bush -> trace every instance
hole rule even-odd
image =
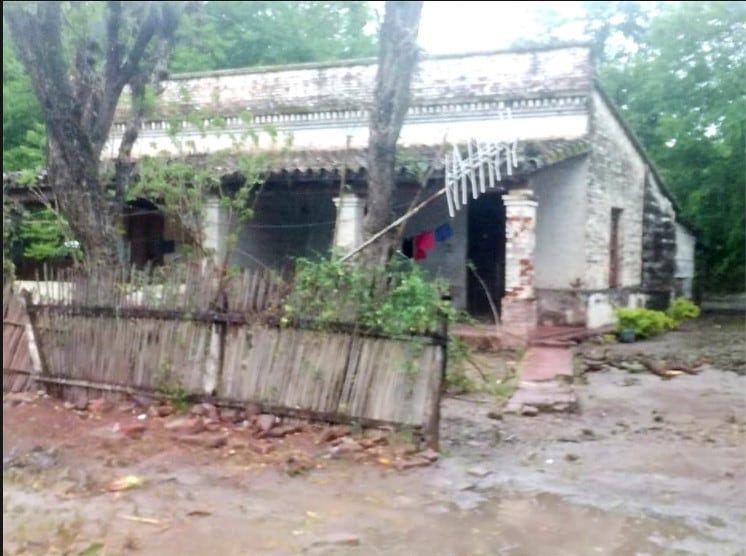
[[[636,309],[622,308],[616,309],[616,315],[618,320],[617,331],[620,332],[626,329],[634,330],[636,338],[647,338],[676,328],[677,322],[671,318],[664,312],[641,308]]]
[[[285,303],[282,322],[288,323],[300,320],[312,320],[318,325],[339,322],[356,323],[364,327],[379,330],[389,334],[427,333],[438,330],[443,319],[454,322],[463,318],[442,296],[448,290],[445,282],[428,280],[421,268],[409,262],[390,264],[386,269],[362,267],[354,264],[342,264],[336,256],[326,259],[314,261],[302,258],[296,260],[296,271],[292,290]],[[385,288],[374,287],[378,283],[385,283]]]
[[[667,316],[679,323],[685,320],[696,318],[700,315],[701,311],[699,307],[691,301],[683,297],[678,297],[671,303],[666,312]]]

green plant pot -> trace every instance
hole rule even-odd
[[[625,343],[631,343],[635,342],[636,338],[635,331],[632,329],[622,329],[618,334],[618,338],[620,342]]]

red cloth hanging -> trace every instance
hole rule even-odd
[[[433,231],[426,231],[416,236],[414,242],[414,260],[422,260],[426,258],[426,253],[435,247],[435,241]]]

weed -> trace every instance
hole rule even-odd
[[[491,389],[491,393],[500,400],[508,400],[514,393],[517,387],[517,378],[513,376],[497,382]]]
[[[176,412],[183,413],[187,411],[190,405],[189,401],[190,395],[182,385],[178,378],[173,378],[173,374],[170,366],[166,364],[162,364],[157,370],[154,379],[155,389],[164,396]]]
[[[359,437],[363,435],[363,428],[359,421],[354,420],[350,422],[350,427],[351,435],[355,437]]]
[[[479,385],[462,371],[464,370],[457,371],[451,369],[446,373],[445,384],[447,391],[454,393],[463,393],[461,394],[471,393],[479,391]]]
[[[410,427],[405,426],[396,430],[390,438],[391,444],[416,444],[418,439],[416,434],[414,430]]]

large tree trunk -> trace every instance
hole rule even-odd
[[[117,249],[118,241],[112,225],[112,206],[99,179],[98,163],[93,163],[84,155],[79,156],[77,162],[72,164],[65,160],[60,148],[56,141],[50,137],[47,156],[49,181],[54,184],[56,198],[60,210],[65,216],[73,234],[84,247],[86,260],[89,266],[113,266],[120,262]]]
[[[396,145],[410,101],[410,85],[420,52],[416,43],[422,7],[422,1],[387,1],[384,19],[379,36],[380,46],[373,107],[371,111],[368,162],[368,210],[363,224],[366,240],[387,226],[392,220],[393,197],[395,190],[395,173]],[[392,244],[395,232],[384,235],[363,252],[363,259],[367,264],[385,265],[393,253]]]
[[[63,41],[63,23],[68,24],[75,18],[64,19],[65,14],[94,17],[94,12],[84,12],[87,3],[71,3],[64,15],[61,2],[18,3],[3,12],[13,40],[44,114],[48,140],[48,174],[59,206],[77,240],[81,242],[88,266],[109,266],[119,262],[118,240],[113,228],[113,204],[101,180],[99,168],[101,152],[107,140],[121,93],[126,85],[131,85],[135,101],[134,122],[139,125],[145,85],[163,65],[178,22],[179,11],[175,3],[155,2],[130,6],[118,1],[109,1],[106,6],[106,20],[101,26],[91,25],[90,29],[105,28],[105,34],[90,32],[86,28],[70,30],[72,35]],[[119,157],[129,155],[137,133],[137,125],[128,127]],[[120,203],[129,167],[120,160],[117,165],[117,183]]]

